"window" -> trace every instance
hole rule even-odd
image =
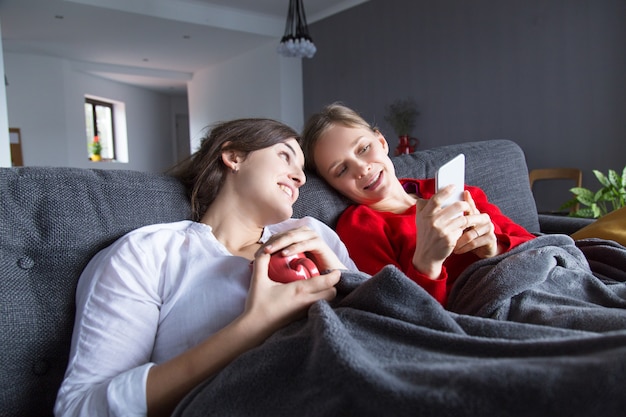
[[[113,103],[101,101],[90,98],[85,98],[85,114],[87,138],[88,147],[87,148],[90,159],[94,161],[105,160],[116,160]]]

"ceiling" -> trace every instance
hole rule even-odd
[[[70,60],[75,69],[111,79],[170,94],[185,94],[187,82],[195,71],[209,67],[271,42],[278,43],[284,31],[289,0],[0,0],[0,20],[3,50],[7,52],[43,55]],[[311,23],[367,1],[363,0],[304,0],[307,22]]]

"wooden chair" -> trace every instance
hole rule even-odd
[[[573,180],[576,187],[582,187],[582,170],[575,168],[545,168],[543,169],[534,169],[529,172],[529,177],[531,192],[535,182],[542,180]],[[579,203],[569,209],[571,214],[579,209]]]

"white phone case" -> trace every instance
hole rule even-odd
[[[463,198],[463,194],[465,179],[465,158],[464,154],[459,154],[451,160],[446,163],[439,168],[435,176],[436,186],[436,190],[438,191],[450,184],[455,184],[455,190],[452,196],[451,196],[441,205],[445,207],[456,201],[461,201]]]

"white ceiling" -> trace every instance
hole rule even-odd
[[[270,42],[278,43],[284,31],[289,0],[0,0],[0,20],[3,50],[7,52],[46,55],[71,60],[76,69],[111,79],[174,94],[186,93],[186,83],[195,71],[208,67]],[[303,0],[308,24],[360,4],[368,0]]]

